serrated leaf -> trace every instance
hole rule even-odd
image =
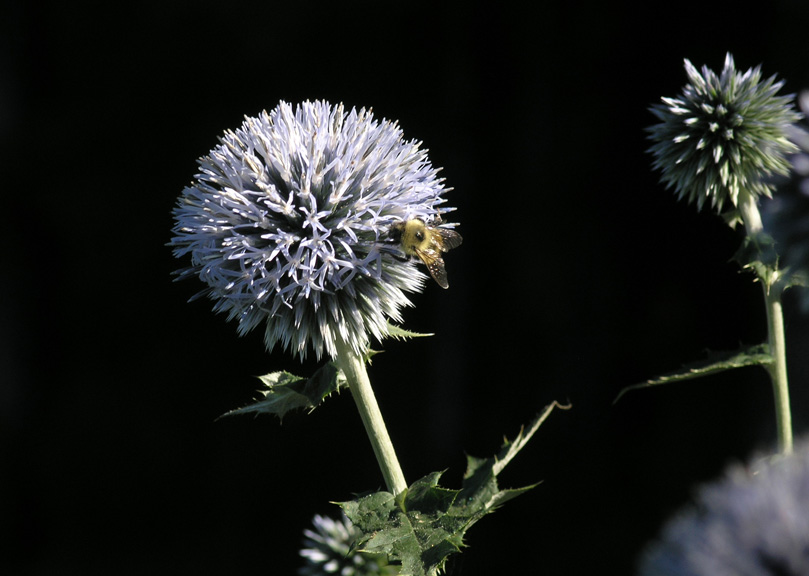
[[[760,232],[746,236],[732,258],[744,269],[753,272],[758,280],[762,282],[768,293],[773,289],[779,294],[791,286],[799,286],[804,287],[809,286],[809,278],[804,270],[794,270],[787,267],[782,267],[774,238],[764,232]]]
[[[434,472],[413,483],[398,501],[392,494],[382,491],[348,502],[339,503],[346,515],[363,533],[356,545],[360,551],[378,554],[382,553],[401,564],[400,576],[434,576],[440,573],[449,555],[461,551],[465,533],[475,522],[505,502],[533,488],[536,484],[520,488],[500,490],[496,477],[530,439],[554,407],[566,408],[553,402],[531,424],[526,432],[522,430],[513,441],[506,440],[499,453],[488,459],[468,457],[468,467],[461,490],[446,489],[437,484],[443,472]]]
[[[259,377],[265,388],[258,390],[265,398],[241,408],[232,410],[226,413],[221,417],[244,414],[274,414],[281,418],[290,411],[300,409],[314,410],[322,401],[332,393],[347,386],[345,376],[334,363],[330,362],[317,370],[310,378],[299,377],[284,371],[272,373]]]
[[[515,490],[498,490],[496,478],[506,466],[529,441],[554,408],[566,409],[570,407],[554,402],[545,408],[526,429],[521,429],[516,438],[511,441],[506,439],[499,453],[492,457],[483,459],[468,456],[461,497],[465,500],[467,506],[480,509],[487,513],[500,504],[536,486],[536,484]]]
[[[404,340],[412,338],[425,337],[434,336],[430,333],[420,333],[407,330],[398,325],[387,323],[387,332],[386,337],[390,337],[396,340]]]
[[[781,273],[775,284],[775,289],[783,291],[791,287],[809,287],[809,275],[806,270],[796,268],[786,267],[780,271]]]
[[[665,374],[657,378],[623,388],[612,403],[617,403],[622,396],[630,391],[642,388],[698,378],[737,368],[756,365],[766,365],[772,363],[773,359],[767,344],[759,344],[739,351],[727,352],[711,352],[706,360],[686,364],[682,369]]]
[[[363,356],[364,361],[371,366],[373,357],[384,352],[383,350],[379,350],[379,351],[368,348],[365,352]]]
[[[364,533],[357,543],[359,551],[388,554],[388,558],[401,563],[401,576],[431,576],[439,573],[448,555],[461,549],[465,519],[447,514],[460,491],[443,489],[436,484],[442,473],[433,473],[412,484],[408,489],[402,507],[398,505],[393,495],[387,492],[378,492],[351,502],[340,503],[346,515]]]
[[[778,267],[779,258],[775,248],[775,240],[767,234],[761,232],[744,238],[739,248],[732,258],[745,269],[751,270],[764,285],[768,291],[782,278],[783,274]]]

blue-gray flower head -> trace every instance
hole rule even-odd
[[[642,560],[639,575],[644,576],[705,576],[712,575],[777,576],[804,576],[809,574],[809,445],[805,442],[791,455],[745,468],[738,466],[731,469],[724,480],[702,489],[696,507],[681,514],[665,527],[661,541],[648,550]]]
[[[353,544],[361,534],[360,530],[353,526],[345,516],[338,520],[315,514],[313,521],[314,530],[304,530],[304,547],[300,551],[300,555],[306,560],[306,564],[298,571],[300,576],[327,576],[331,575],[352,576],[392,576],[399,573],[398,567],[387,563],[387,558],[380,555],[360,552],[353,548]]]
[[[217,146],[198,161],[200,170],[194,182],[183,191],[173,212],[176,222],[170,244],[176,257],[191,256],[190,266],[177,272],[180,278],[196,276],[208,286],[200,294],[215,300],[214,310],[239,321],[238,331],[241,335],[264,323],[266,348],[280,347],[304,358],[309,350],[334,357],[339,339],[361,354],[368,345],[369,335],[379,339],[387,333],[388,320],[401,321],[400,308],[412,305],[404,293],[422,290],[425,277],[413,264],[396,258],[385,244],[391,224],[413,217],[431,221],[439,214],[443,184],[417,141],[405,141],[396,122],[374,120],[371,111],[351,109],[347,114],[342,107],[316,100],[294,107],[284,102],[270,112],[246,118],[240,129],[226,132]]]
[[[707,202],[719,213],[728,202],[736,208],[741,190],[755,196],[771,196],[773,185],[767,179],[773,175],[786,175],[790,167],[785,155],[796,150],[787,137],[788,127],[801,118],[792,105],[792,96],[777,96],[784,82],[775,80],[775,76],[762,81],[760,66],[742,73],[736,71],[732,56],[728,53],[720,76],[704,66],[700,72],[686,59],[685,66],[689,81],[678,98],[662,98],[662,104],[653,105],[650,110],[661,122],[648,128],[650,139],[656,142],[650,149],[654,156],[653,166],[662,172],[661,180],[680,197],[696,203],[699,209]]]

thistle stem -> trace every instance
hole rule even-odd
[[[761,278],[767,315],[768,335],[768,343],[773,362],[767,366],[772,381],[774,398],[779,451],[783,454],[791,454],[793,447],[793,440],[786,360],[786,345],[783,314],[780,290],[771,290],[765,279]],[[764,231],[760,214],[753,195],[743,191],[739,198],[739,207],[748,237]]]
[[[397,496],[406,490],[407,486],[402,470],[386,428],[378,405],[374,395],[363,358],[359,355],[347,344],[338,338],[336,362],[345,375],[371,443],[389,492]]]

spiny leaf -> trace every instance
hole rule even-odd
[[[780,267],[779,255],[776,250],[776,244],[773,238],[765,233],[761,232],[750,236],[745,237],[741,245],[732,258],[745,269],[753,272],[758,280],[762,282],[767,291],[775,290],[776,295],[791,287],[809,287],[809,278],[805,270],[788,267]]]
[[[384,352],[385,351],[379,350],[379,351],[368,348],[365,352],[363,356],[364,361],[370,366],[372,362],[373,357]]]
[[[398,325],[388,323],[386,336],[398,340],[404,340],[412,338],[434,336],[430,333],[420,333],[407,330]]]
[[[258,390],[265,398],[241,408],[232,410],[226,413],[221,417],[233,415],[253,413],[258,414],[263,413],[274,414],[282,419],[285,414],[293,410],[302,409],[314,410],[322,401],[332,393],[348,385],[344,375],[334,363],[330,362],[317,370],[309,379],[293,375],[285,371],[272,373],[258,377],[267,388]]]
[[[478,520],[505,502],[533,488],[537,484],[515,489],[499,489],[496,477],[530,439],[554,407],[567,408],[555,402],[550,405],[532,422],[527,431],[522,430],[513,441],[506,441],[497,455],[484,459],[469,457],[467,470],[460,490],[446,489],[437,484],[443,472],[434,472],[413,483],[399,499],[384,491],[371,494],[349,502],[339,503],[346,515],[363,533],[356,545],[357,549],[364,552],[387,554],[390,559],[401,564],[400,576],[435,576],[441,572],[448,556],[461,550],[465,533]]]
[[[383,553],[400,562],[402,567],[400,575],[437,575],[447,555],[460,549],[462,539],[456,535],[463,527],[463,521],[449,516],[448,512],[459,491],[443,489],[436,484],[442,473],[433,473],[413,483],[408,489],[402,505],[398,505],[393,495],[387,492],[378,492],[350,502],[341,503],[346,515],[363,533],[356,546],[360,551],[374,553]]]
[[[400,326],[388,322],[385,337],[393,338],[395,340],[404,340],[413,338],[433,336],[433,334],[427,333],[419,333],[410,331],[405,329]],[[370,349],[367,349],[364,356],[365,361],[370,365],[372,361],[373,356],[383,352]]]
[[[613,403],[617,403],[622,396],[632,390],[702,377],[728,370],[747,366],[772,364],[773,360],[767,344],[759,344],[739,351],[729,352],[711,352],[706,360],[686,364],[682,369],[668,373],[657,378],[623,388],[615,399]]]
[[[783,269],[784,283],[784,289],[794,286],[799,287],[809,287],[809,274],[804,270],[800,270],[787,267]]]
[[[553,402],[543,410],[528,427],[527,432],[523,427],[513,441],[504,438],[504,443],[499,453],[492,457],[483,459],[467,456],[467,470],[464,476],[463,491],[466,498],[482,494],[507,465],[528,442],[551,413],[554,408],[569,409],[570,405],[562,405],[557,402]],[[494,504],[490,502],[483,502],[481,506],[486,507]],[[491,497],[494,498],[502,497],[495,493]]]
[[[792,285],[801,284],[801,278],[788,274],[783,270],[779,268],[779,257],[776,251],[776,243],[771,236],[762,232],[745,237],[732,259],[741,265],[744,269],[751,270],[764,285],[768,292],[774,288],[781,291]]]
[[[765,286],[769,290],[778,274],[778,256],[775,250],[775,242],[770,236],[762,233],[745,237],[732,259],[739,263],[744,269],[751,270]]]

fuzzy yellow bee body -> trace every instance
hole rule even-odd
[[[415,218],[391,225],[391,236],[393,240],[399,242],[401,250],[409,257],[417,257],[427,268],[434,280],[443,288],[448,288],[447,276],[442,253],[459,246],[462,242],[462,236],[453,230],[429,225],[420,219]]]

